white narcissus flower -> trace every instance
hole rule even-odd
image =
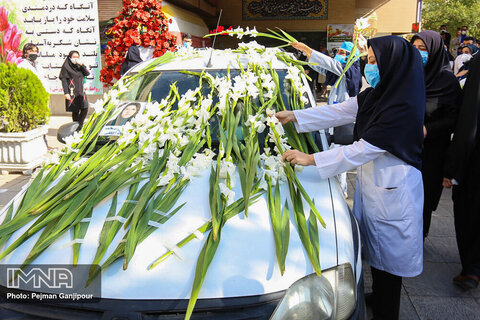
[[[224,159],[222,159],[220,163],[220,168],[219,177],[223,179],[227,179],[229,176],[231,180],[232,178],[232,182],[234,181],[235,165],[230,161],[228,161]]]
[[[368,22],[368,18],[361,18],[357,19],[355,24],[358,31],[359,30],[363,30],[369,27],[371,25]]]
[[[169,184],[169,182],[175,178],[175,176],[173,172],[169,171],[166,171],[157,181],[157,186],[163,186]]]
[[[69,151],[74,152],[78,152],[78,149],[73,149],[73,147],[82,141],[83,133],[84,132],[79,132],[77,131],[73,134],[64,138],[64,141],[66,146]]]
[[[205,98],[207,99],[203,99],[201,104],[200,107],[202,109],[210,110],[208,109],[211,107],[213,100],[210,98]]]
[[[104,104],[103,99],[99,99],[94,103],[89,106],[93,108],[95,113],[99,114],[104,112]]]
[[[304,105],[308,104],[309,100],[308,99],[305,95],[301,95],[300,98],[301,103]]]
[[[125,85],[123,81],[124,80],[119,80],[116,84],[117,89],[120,94],[128,91],[128,89]]]
[[[180,172],[180,168],[178,165],[180,158],[171,153],[168,157],[167,164],[167,171],[174,173],[178,173]]]
[[[54,165],[59,164],[61,153],[60,153],[56,150],[51,150],[51,151],[47,153],[47,155],[45,163],[47,165],[52,164]]]
[[[226,204],[229,205],[233,203],[234,202],[235,192],[227,187],[227,185],[223,183],[219,183],[219,188],[221,193],[224,197],[226,200]]]
[[[258,30],[257,32],[256,27],[252,27],[254,28],[250,30],[247,26],[246,32],[245,30],[245,34],[253,37],[257,37],[258,33]]]
[[[238,27],[237,28],[233,30],[233,34],[235,34],[236,35],[238,39],[242,39],[242,38],[244,34],[244,30],[240,26]]]
[[[214,152],[209,149],[205,149],[202,153],[196,153],[194,156],[194,161],[192,161],[193,166],[194,166],[200,170],[204,170],[210,167],[212,163],[214,155],[215,155]]]

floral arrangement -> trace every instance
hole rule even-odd
[[[276,48],[266,48],[252,41],[241,44],[235,52],[242,54],[249,63],[238,64],[239,75],[214,76],[206,72],[183,71],[198,78],[199,87],[182,93],[174,83],[169,92],[161,101],[149,101],[144,111],[122,127],[122,133],[115,142],[104,145],[88,158],[82,155],[92,152],[104,125],[118,115],[118,100],[137,79],[157,66],[181,58],[175,53],[167,53],[154,60],[137,74],[118,81],[103,99],[93,105],[95,111],[80,131],[66,139],[66,148],[60,152],[52,152],[50,161],[37,173],[18,207],[10,206],[5,219],[0,226],[0,245],[4,244],[17,229],[28,224],[30,228],[0,254],[1,260],[37,232],[40,236],[22,265],[30,264],[57,239],[67,232],[72,233],[73,264],[78,262],[80,248],[90,223],[90,218],[96,205],[111,198],[111,204],[100,234],[97,251],[92,264],[101,266],[90,270],[90,281],[116,260],[123,259],[123,269],[127,268],[138,245],[173,216],[181,213],[184,204],[177,204],[179,197],[192,180],[202,173],[210,172],[208,197],[211,215],[210,219],[148,266],[152,269],[201,234],[208,234],[198,258],[186,319],[190,318],[207,271],[221,240],[222,229],[228,220],[242,212],[248,217],[249,206],[262,196],[266,196],[271,219],[279,269],[284,273],[289,241],[289,211],[293,212],[300,237],[315,272],[320,275],[318,223],[325,227],[323,219],[297,177],[295,168],[281,160],[281,154],[292,147],[305,152],[319,151],[311,134],[298,134],[292,124],[282,126],[273,114],[279,110],[305,108],[307,88],[302,63]],[[288,70],[285,79],[288,101],[284,101],[280,89],[279,76],[272,66],[282,60]],[[292,207],[281,203],[279,186],[282,182],[288,184]],[[122,227],[127,230],[122,240],[118,242],[112,241]],[[128,188],[128,195],[125,201],[117,202],[118,193]],[[241,186],[241,196],[232,191],[238,176]],[[210,125],[211,121],[217,121],[219,129],[214,132]],[[305,217],[304,202],[310,207],[310,216]],[[116,249],[107,257],[107,249],[112,245]],[[218,140],[218,147],[212,147],[212,139]],[[238,131],[242,133],[243,140],[238,137]]]
[[[374,11],[372,14],[366,17],[357,19],[354,26],[353,47],[342,73],[338,78],[334,86],[337,88],[341,80],[345,74],[352,65],[356,61],[361,57],[367,55],[367,52],[359,53],[356,49],[360,47],[362,48],[366,46],[365,37],[373,37],[376,33],[376,28],[377,16]]]
[[[172,34],[168,32],[168,24],[172,21],[167,19],[162,11],[162,1],[152,0],[123,0],[123,9],[119,16],[114,19],[115,25],[106,32],[112,36],[112,40],[109,41],[105,53],[105,66],[101,71],[100,79],[106,85],[112,85],[112,80],[121,78],[120,71],[121,65],[125,60],[126,53],[132,44],[145,47],[154,47],[153,57],[158,57],[164,54],[168,51],[175,51],[175,46],[176,38]]]
[[[18,29],[17,25],[10,23],[8,19],[9,14],[5,8],[6,7],[1,6],[0,9],[0,62],[3,63],[9,62],[19,64],[22,60],[22,50],[19,49],[22,45],[21,41],[22,31]]]

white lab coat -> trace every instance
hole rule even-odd
[[[42,84],[46,91],[47,89],[48,91],[48,84],[43,71],[42,68],[37,61],[33,63],[26,59],[25,58],[22,62],[17,65],[17,67],[26,69],[31,71],[38,77]]]
[[[374,268],[385,271],[398,276],[407,277],[418,276],[423,270],[423,186],[421,172],[417,169],[390,153],[371,144],[361,139],[353,144],[314,154],[316,166],[321,177],[326,178],[331,177],[339,173],[357,168],[357,177],[354,201],[354,213],[359,223],[362,236],[363,249],[367,262]],[[354,121],[358,108],[357,99],[354,97],[338,104],[309,108],[304,110],[294,111],[297,120],[296,127],[299,132],[308,132],[346,124]]]

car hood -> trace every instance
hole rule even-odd
[[[176,204],[186,203],[183,208],[142,242],[137,248],[127,270],[122,270],[123,259],[118,260],[103,271],[101,277],[103,298],[124,299],[188,299],[191,291],[197,258],[205,240],[200,235],[152,270],[147,270],[148,266],[172,247],[210,219],[208,194],[210,172],[207,170],[191,181]],[[290,240],[285,273],[281,276],[277,263],[272,229],[265,194],[250,206],[248,219],[243,212],[227,221],[222,232],[221,242],[207,273],[199,298],[233,297],[263,294],[285,290],[295,281],[313,272],[312,268],[298,235],[291,209]],[[328,180],[322,180],[313,166],[296,173],[302,184],[315,203],[326,224],[325,230],[319,223],[320,251],[320,262],[323,270],[337,265],[337,248],[331,194]],[[98,245],[98,238],[111,203],[111,199],[98,205],[94,210],[88,231],[80,251],[79,264],[91,264]],[[35,260],[34,264],[72,264],[71,235],[68,231]],[[11,264],[21,264],[38,238],[38,233],[0,262]],[[117,235],[104,258],[106,259],[124,235],[123,227]],[[30,224],[18,230],[8,241],[7,246],[26,230]],[[282,204],[288,194],[288,186],[285,182],[281,186]],[[235,189],[237,199],[241,196],[241,187],[237,177]],[[127,197],[127,189],[118,194],[119,205]],[[305,215],[309,215],[309,206],[304,202]]]

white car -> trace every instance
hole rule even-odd
[[[314,167],[305,167],[297,175],[325,221],[326,228],[319,227],[321,278],[315,274],[299,237],[294,218],[290,219],[290,239],[284,274],[280,273],[275,254],[275,244],[265,195],[261,197],[249,208],[248,218],[242,213],[230,219],[223,228],[221,242],[207,273],[191,319],[365,319],[365,310],[359,228],[348,207],[336,178],[321,179]],[[205,239],[200,235],[180,249],[174,245],[211,218],[208,199],[209,171],[207,171],[191,182],[180,197],[178,203],[186,203],[181,210],[139,244],[127,269],[122,271],[122,261],[116,261],[101,273],[101,299],[97,302],[69,303],[43,303],[6,300],[2,293],[0,304],[0,319],[106,319],[110,320],[131,319],[183,319],[190,296],[197,258]],[[119,108],[134,103],[136,108],[128,117],[140,112],[148,99],[160,101],[167,95],[171,84],[176,82],[180,93],[194,88],[198,82],[197,76],[180,71],[208,72],[213,75],[225,75],[227,68],[233,74],[238,73],[237,57],[244,63],[245,55],[215,50],[209,66],[207,55],[185,60],[178,58],[172,62],[159,66],[138,78],[130,91],[122,99]],[[108,200],[95,207],[80,253],[79,264],[90,264],[97,248],[99,234],[110,206]],[[34,264],[72,264],[71,236],[67,232],[36,259]],[[31,239],[0,261],[4,265],[22,264],[35,240]],[[119,132],[122,123],[112,121],[101,134],[106,137],[105,141]],[[151,270],[146,269],[153,261],[166,252],[167,248],[175,250],[175,254]],[[288,68],[284,62],[278,61],[273,66],[283,83]],[[322,149],[329,148],[323,131],[316,134],[317,145]],[[25,225],[13,234],[6,245],[10,244],[27,230]],[[281,187],[282,202],[289,198],[288,186],[284,183]],[[129,71],[132,76],[151,62],[147,61]],[[307,107],[316,104],[309,90]],[[117,195],[120,202],[127,197],[127,189]],[[238,180],[233,191],[241,195],[241,184]],[[2,282],[0,290],[3,294],[9,290]],[[0,222],[6,216],[6,209],[0,214]],[[21,194],[14,201],[21,201]],[[119,234],[114,241],[122,239]]]

